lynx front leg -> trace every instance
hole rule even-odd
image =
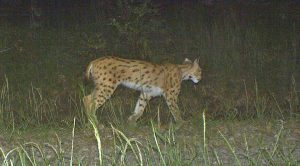
[[[151,96],[150,95],[145,93],[141,93],[135,107],[134,114],[132,115],[128,118],[128,122],[132,124],[135,124],[137,120],[141,117],[144,111],[147,104],[151,98]]]
[[[180,114],[179,108],[177,104],[177,98],[179,98],[175,95],[169,95],[165,96],[165,99],[170,111],[171,111],[172,114],[176,123],[182,123],[183,121],[183,120]]]

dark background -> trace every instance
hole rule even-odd
[[[15,1],[1,0],[0,5],[0,82],[3,90],[9,88],[9,98],[0,98],[7,108],[2,117],[14,116],[19,124],[37,122],[32,125],[54,121],[73,120],[74,115],[84,118],[81,113],[81,99],[85,93],[89,93],[93,87],[92,83],[85,84],[83,74],[88,63],[92,60],[107,55],[113,55],[126,58],[147,60],[156,63],[181,63],[186,58],[194,59],[200,57],[200,64],[203,70],[203,79],[198,86],[194,86],[190,83],[183,83],[180,102],[188,109],[182,113],[186,119],[196,117],[197,110],[207,109],[212,118],[245,118],[262,116],[269,117],[282,117],[282,114],[294,115],[295,112],[299,112],[299,86],[300,66],[299,49],[300,9],[298,1],[274,1],[268,0],[254,1],[190,1],[170,1],[90,0],[73,1],[69,0],[35,1]],[[126,109],[126,116],[130,114],[138,93],[121,90],[112,98],[126,97],[126,101],[121,104]],[[33,96],[38,97],[38,93],[42,96],[36,104],[32,104]],[[60,112],[65,112],[64,116],[59,116]],[[42,110],[37,113],[32,110]],[[147,119],[154,116],[150,114]],[[124,99],[114,101],[123,101]]]

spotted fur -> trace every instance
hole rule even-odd
[[[95,84],[95,88],[91,94],[84,97],[83,99],[87,115],[96,119],[95,113],[97,109],[105,103],[105,101],[109,99],[119,84],[129,88],[140,91],[141,93],[135,107],[134,113],[128,118],[129,122],[135,123],[142,115],[147,104],[150,99],[157,96],[163,96],[176,122],[182,121],[177,103],[182,80],[191,80],[195,83],[198,83],[201,78],[201,70],[197,59],[193,62],[187,59],[181,64],[156,64],[144,61],[118,58],[119,57],[102,57],[91,62],[88,66],[86,72],[86,77],[92,79]]]

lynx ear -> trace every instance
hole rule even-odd
[[[194,60],[194,64],[199,64],[199,58],[198,58]]]
[[[183,63],[184,64],[189,64],[193,62],[187,58],[186,57]]]

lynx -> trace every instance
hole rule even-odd
[[[128,119],[129,123],[135,123],[142,115],[145,108],[150,99],[157,96],[163,96],[174,118],[175,122],[183,122],[179,110],[177,103],[181,87],[181,82],[184,80],[191,80],[195,83],[198,83],[201,78],[201,74],[202,74],[198,58],[193,62],[186,58],[182,64],[156,64],[144,61],[138,60],[124,59],[110,56],[100,58],[93,61],[88,65],[86,72],[86,78],[94,80],[95,88],[91,94],[84,97],[83,100],[86,112],[87,115],[97,120],[95,114],[97,109],[105,103],[105,101],[109,99],[119,85],[121,85],[141,92],[133,113]]]

